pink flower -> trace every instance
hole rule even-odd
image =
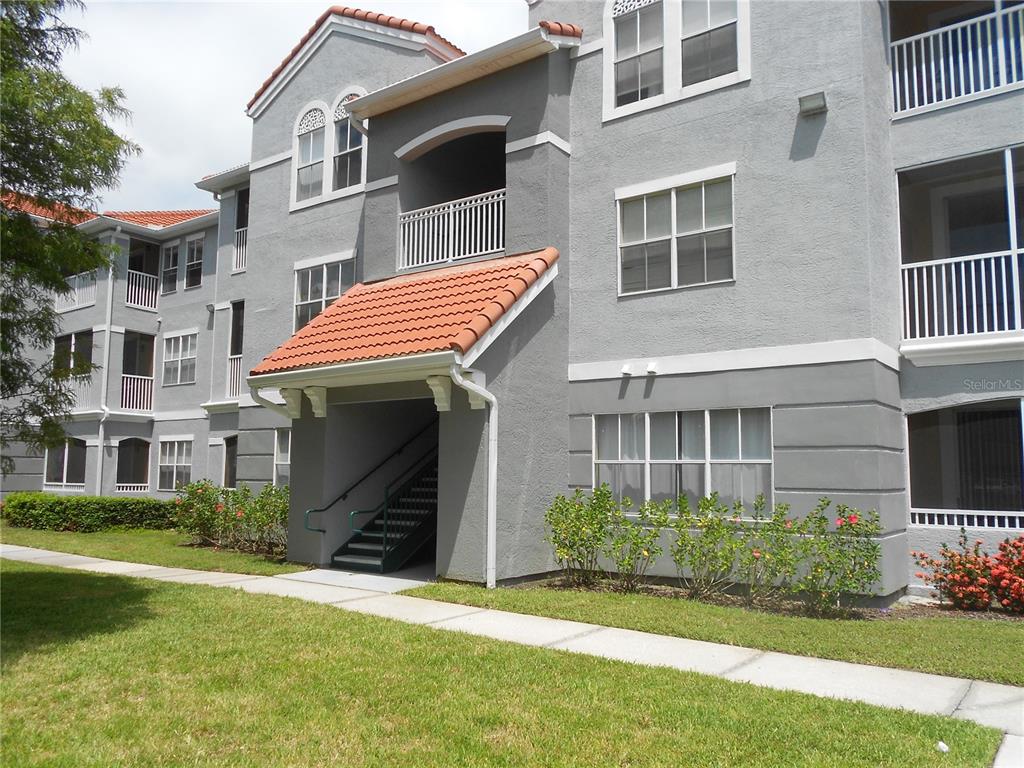
[[[851,514],[848,518],[848,522],[852,525],[857,523],[859,519],[858,515],[854,514]]]
[[[218,503],[215,508],[217,512],[221,512],[224,511],[224,506],[222,503]]]
[[[754,550],[752,554],[755,559],[760,559],[761,555],[760,551],[756,550]]]
[[[238,510],[236,513],[236,517],[238,518],[242,518],[243,517],[243,513],[242,510]]]
[[[844,523],[845,522],[844,518],[840,517],[835,520],[835,524],[837,527],[841,527]]]
[[[792,521],[787,519],[785,522],[785,526],[787,529],[791,529],[793,524]]]

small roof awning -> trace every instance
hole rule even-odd
[[[405,369],[404,379],[424,378],[423,371],[457,362],[467,367],[557,273],[558,250],[549,247],[544,250],[402,275],[374,282],[356,284],[250,371],[249,387],[281,387],[336,386],[394,379],[375,374]]]

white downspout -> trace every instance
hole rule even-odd
[[[114,287],[114,267],[112,263],[108,268],[108,291],[105,319],[105,337],[104,362],[101,372],[101,389],[100,406],[102,413],[98,426],[99,451],[98,455],[96,485],[96,495],[102,495],[102,489],[105,442],[105,423],[111,413],[107,403],[107,390],[109,382],[109,368],[113,333],[112,332],[112,318]],[[118,226],[114,233],[120,233],[122,227]]]
[[[496,587],[496,540],[497,518],[497,486],[498,406],[495,395],[483,387],[463,377],[458,363],[450,365],[450,374],[452,381],[459,387],[484,399],[489,404],[488,423],[488,445],[486,546],[485,559],[486,587],[490,589]]]

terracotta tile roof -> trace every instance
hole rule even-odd
[[[81,209],[68,207],[61,205],[50,207],[42,205],[35,200],[12,192],[5,192],[0,197],[0,203],[8,209],[21,211],[27,214],[54,221],[63,221],[68,223],[77,224],[95,218],[97,214]]]
[[[256,366],[250,374],[257,375],[336,364],[452,350],[465,354],[482,336],[558,259],[558,251],[550,247],[540,251],[395,277],[377,282],[357,284]]]
[[[583,28],[577,25],[554,21],[540,20],[537,25],[554,35],[582,38],[583,32]]]
[[[187,210],[141,211],[103,211],[104,216],[139,225],[157,228],[161,228],[170,226],[215,212],[216,209],[191,209]]]
[[[302,38],[262,84],[248,103],[247,109],[253,105],[327,19],[333,15],[337,15],[404,31],[423,35],[439,43],[452,52],[452,59],[466,55],[464,51],[437,33],[433,26],[390,15],[343,6],[334,6],[323,12]]]

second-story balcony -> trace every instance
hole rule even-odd
[[[895,0],[890,5],[890,24],[893,41],[889,47],[895,115],[910,114],[1018,87],[1024,85],[1024,5],[1007,0],[930,3]]]
[[[97,294],[97,280],[95,270],[70,276],[66,279],[70,293],[60,294],[55,297],[55,311],[64,312],[76,309],[95,305]]]
[[[121,409],[131,411],[152,411],[153,386],[154,378],[150,376],[123,374],[121,389]]]
[[[504,250],[505,212],[506,190],[504,188],[405,212],[399,213],[399,270],[450,262],[461,259],[498,253]]]
[[[154,274],[149,274],[132,270],[127,271],[125,303],[129,306],[139,308],[155,310],[157,306],[158,288],[158,277]]]

